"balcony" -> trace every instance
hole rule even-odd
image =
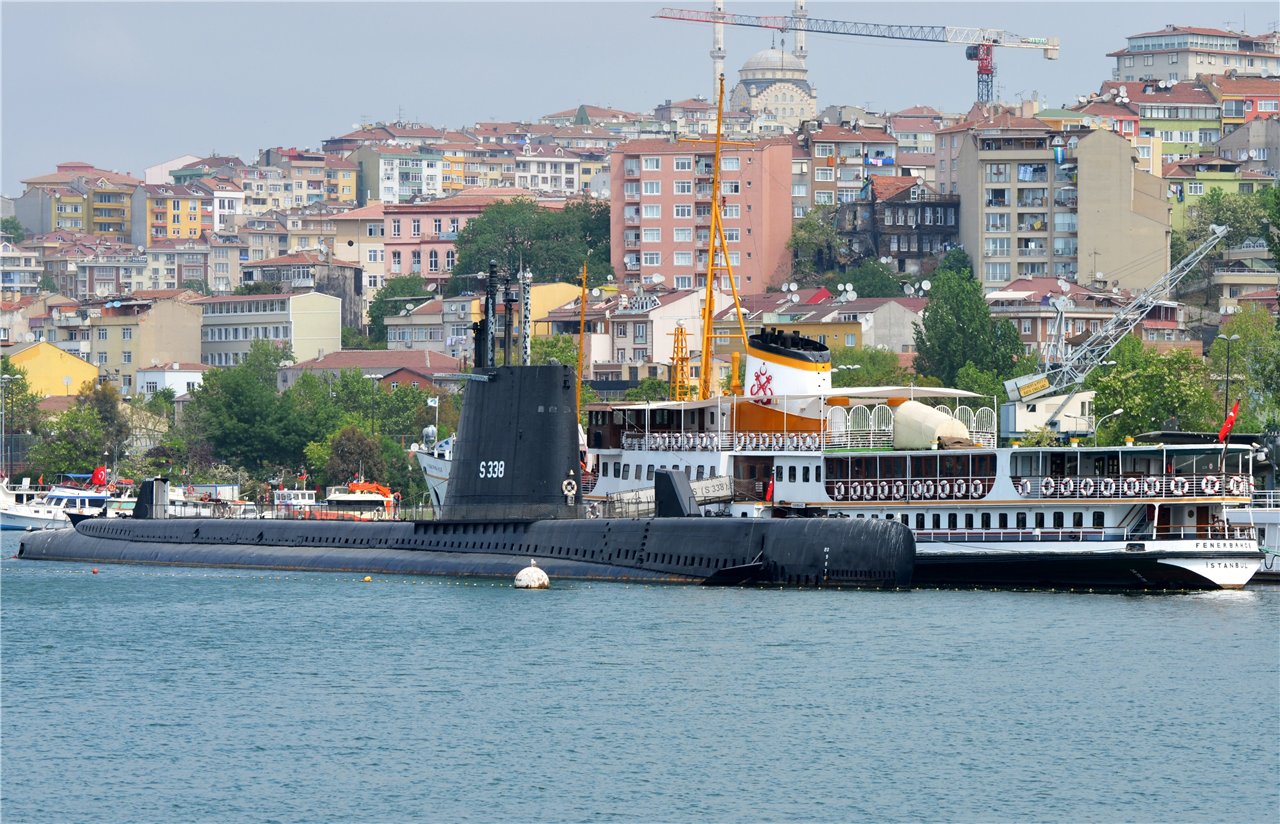
[[[624,220],[625,224],[630,225],[639,225],[641,218],[637,213],[632,215],[625,215]]]
[[[638,178],[640,175],[640,170],[639,166],[628,166],[624,166],[624,177],[629,178]]]
[[[624,239],[623,244],[624,248],[629,249],[638,249],[640,245],[639,239]]]
[[[1043,247],[1018,247],[1018,256],[1022,258],[1038,258],[1042,259],[1047,257],[1047,249]]]

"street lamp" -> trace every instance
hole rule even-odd
[[[1121,414],[1125,411],[1123,408],[1118,408],[1113,411],[1096,420],[1094,424],[1094,446],[1098,446],[1098,435],[1101,424],[1106,420],[1110,418],[1115,417]]]
[[[1224,378],[1224,411],[1223,415],[1224,419],[1229,415],[1230,396],[1230,376],[1231,354],[1231,343],[1240,339],[1239,334],[1228,336],[1219,333],[1216,338],[1226,341],[1226,372]]]
[[[375,420],[376,411],[375,406],[377,385],[379,381],[384,378],[384,374],[373,374],[365,376],[371,380],[370,426],[371,438],[375,435]]]

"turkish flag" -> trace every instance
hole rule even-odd
[[[105,465],[95,468],[90,479],[90,484],[97,486],[105,485],[107,481],[107,469]]]
[[[1237,400],[1227,417],[1219,433],[1219,442],[1224,442],[1231,431],[1236,420],[1239,407],[1239,401]]]
[[[771,477],[768,484],[765,497],[766,501],[772,502],[774,493],[774,481],[772,477]]]

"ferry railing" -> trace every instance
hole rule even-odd
[[[917,539],[923,541],[1009,543],[1080,541],[1084,542],[1123,541],[1132,543],[1174,540],[1255,540],[1253,528],[1216,526],[1163,527],[1156,531],[1131,532],[1126,530],[1077,528],[1049,529],[978,530],[966,529],[912,530]]]
[[[888,450],[893,448],[893,432],[888,429],[867,429],[818,432],[739,431],[627,433],[622,436],[622,449],[634,451],[727,451],[750,452],[814,452],[881,449]],[[996,448],[996,436],[995,432],[973,431],[971,437],[979,448]]]
[[[1256,491],[1252,497],[1250,505],[1257,508],[1280,508],[1280,490],[1265,490],[1263,491]]]
[[[1012,476],[1013,485],[1021,497],[1031,499],[1064,499],[1189,498],[1250,497],[1252,488],[1252,479],[1246,474],[1211,474],[1163,475],[1079,476],[1072,475],[1028,476]]]

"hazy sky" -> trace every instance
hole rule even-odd
[[[411,2],[23,3],[0,1],[0,155],[2,192],[17,196],[22,178],[51,172],[58,161],[79,160],[137,175],[147,166],[182,154],[233,153],[252,163],[258,148],[271,145],[314,146],[364,120],[408,120],[455,128],[481,120],[530,120],[584,103],[647,111],[664,100],[711,94],[711,26],[651,18],[663,5],[710,10],[708,0],[632,2]],[[1054,106],[1098,87],[1115,64],[1105,53],[1124,47],[1124,36],[1174,23],[1265,31],[1280,17],[1275,3],[899,2],[887,3],[809,2],[809,16],[852,21],[997,27],[1025,36],[1058,36],[1062,59],[1052,63],[1033,50],[997,49],[997,93],[1007,101],[1035,95]],[[819,93],[819,104],[866,104],[879,111],[926,103],[944,110],[966,110],[975,97],[975,64],[964,60],[963,46],[808,34],[809,76]],[[726,86],[731,89],[743,61],[772,42],[769,30],[726,27]],[[727,10],[755,14],[789,14],[793,3],[727,1]]]

